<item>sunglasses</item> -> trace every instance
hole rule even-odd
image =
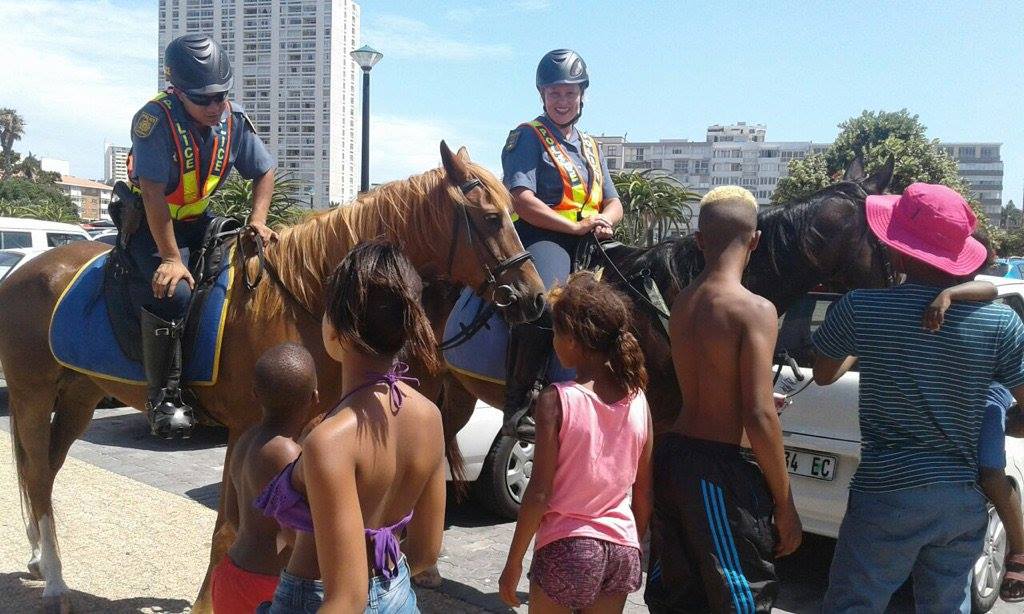
[[[204,107],[214,103],[219,104],[224,102],[228,96],[227,91],[214,94],[206,95],[185,94],[188,99],[194,104],[201,107]]]

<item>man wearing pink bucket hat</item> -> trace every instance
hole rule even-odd
[[[812,339],[818,353],[813,372],[818,385],[831,384],[856,364],[860,371],[859,416],[862,442],[861,461],[851,482],[848,509],[840,530],[823,611],[828,612],[881,612],[907,576],[913,576],[916,607],[919,612],[970,612],[970,572],[981,551],[987,519],[984,497],[978,489],[978,444],[988,387],[995,380],[1008,388],[1020,404],[1024,399],[1024,324],[1011,308],[991,303],[959,302],[948,308],[942,329],[934,333],[921,328],[922,313],[939,292],[978,270],[987,260],[986,248],[971,236],[978,220],[959,193],[940,185],[914,183],[900,196],[869,196],[866,201],[866,217],[872,231],[887,248],[895,271],[906,275],[904,283],[891,289],[853,291],[837,301]]]

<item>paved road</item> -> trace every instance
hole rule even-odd
[[[189,441],[166,442],[150,437],[145,417],[131,409],[98,409],[89,430],[71,449],[71,457],[94,467],[194,501],[212,510],[216,510],[226,438],[222,429],[203,428]],[[446,581],[438,591],[418,591],[424,611],[442,611],[448,614],[463,612],[514,612],[502,604],[496,595],[496,584],[515,525],[485,513],[470,500],[459,502],[452,498],[448,509],[444,550],[438,566]],[[778,612],[817,612],[823,594],[834,541],[807,534],[804,544],[796,554],[781,561],[779,568],[783,582]],[[890,612],[911,612],[909,591],[904,590],[896,598]],[[0,429],[9,430],[6,389],[0,386]],[[645,612],[639,592],[627,604],[627,612]],[[1008,614],[1020,610],[1001,603],[993,612]],[[123,611],[138,612],[140,605],[128,599]],[[0,517],[16,514],[16,510],[2,509]],[[524,581],[522,599],[526,598]]]

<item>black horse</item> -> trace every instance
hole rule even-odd
[[[854,160],[841,182],[828,186],[804,202],[761,210],[758,225],[763,235],[744,275],[744,286],[772,301],[780,315],[806,293],[822,285],[840,291],[863,287],[881,287],[893,281],[886,252],[868,228],[865,213],[866,196],[883,193],[892,179],[893,160],[866,178],[860,160]],[[673,422],[681,407],[682,401],[671,360],[671,354],[661,317],[640,294],[626,285],[627,278],[634,287],[645,272],[651,277],[669,307],[677,295],[704,268],[704,258],[692,235],[663,242],[651,248],[622,247],[608,252],[609,263],[603,278],[627,293],[635,301],[635,332],[645,353],[650,382],[647,393],[657,431]],[[452,371],[445,382],[444,411],[451,413],[454,430],[445,434],[451,439],[468,420],[477,397],[499,408],[504,398],[504,386]],[[435,291],[428,294],[427,307],[440,329],[455,300],[452,292]]]

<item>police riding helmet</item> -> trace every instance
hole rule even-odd
[[[585,62],[575,51],[568,49],[556,49],[545,54],[538,65],[536,73],[536,86],[540,91],[543,87],[560,84],[579,84],[582,90],[586,90],[589,84],[589,78]]]
[[[208,36],[199,34],[188,34],[175,39],[168,44],[165,53],[165,63],[166,77],[176,89],[187,94],[200,95],[221,93],[230,90],[233,80],[233,72],[228,55],[217,42]]]

